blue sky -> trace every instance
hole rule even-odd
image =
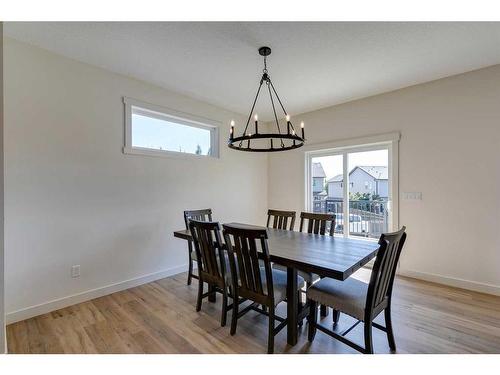
[[[180,151],[194,154],[199,144],[203,155],[206,155],[210,146],[210,131],[206,129],[197,128],[148,117],[137,114],[132,114],[132,146],[173,151]]]

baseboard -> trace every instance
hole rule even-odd
[[[473,281],[463,279],[444,276],[434,274],[411,270],[399,270],[398,275],[419,279],[436,283],[459,288],[470,290],[478,292],[500,296],[500,286],[485,283],[481,283]]]
[[[175,267],[135,278],[93,289],[53,300],[11,312],[7,313],[5,318],[7,324],[13,323],[69,306],[113,293],[134,287],[187,271],[189,265],[184,265]]]

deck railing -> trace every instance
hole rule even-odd
[[[368,200],[349,200],[349,230],[351,235],[361,236],[365,237],[376,238],[380,237],[380,234],[388,231],[388,218],[387,201],[383,200],[378,200],[374,201]],[[336,222],[335,233],[344,233],[345,223],[343,215],[343,200],[327,198],[322,200],[315,200],[313,203],[313,211],[319,213],[324,213],[331,212],[336,214]]]

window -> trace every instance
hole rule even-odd
[[[371,137],[358,140],[360,143],[344,144],[340,141],[340,146],[335,147],[335,142],[331,147],[316,149],[312,146],[306,153],[306,209],[315,212],[330,212],[336,215],[334,234],[349,237],[362,237],[375,240],[379,238],[381,233],[396,230],[398,221],[398,208],[397,162],[399,133],[386,135],[386,140],[381,136],[376,138],[377,142],[371,142]],[[319,195],[314,189],[313,176],[318,170],[322,170],[326,183],[327,189],[326,194]]]
[[[218,157],[218,124],[213,121],[201,118],[141,102],[128,98],[124,98],[125,108],[125,142],[124,153],[165,156],[179,156],[184,155],[198,157]]]

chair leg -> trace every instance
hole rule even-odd
[[[302,296],[302,290],[299,289],[298,292],[298,313],[300,314],[303,309]],[[298,321],[298,326],[301,327],[303,326],[303,319],[302,319]]]
[[[309,324],[308,331],[308,341],[311,342],[313,341],[316,333],[317,327],[316,329],[317,317],[317,302],[315,301],[309,300],[309,310],[310,308],[308,320]]]
[[[321,305],[320,308],[320,313],[321,317],[327,317],[328,315],[328,306],[324,305]]]
[[[196,310],[197,312],[201,310],[202,299],[203,291],[203,282],[201,278],[199,279],[198,290],[198,294],[197,299]]]
[[[340,311],[333,309],[332,310],[333,326],[335,330],[335,328],[338,324],[340,316]]]
[[[365,346],[365,350],[367,354],[373,354],[373,350],[372,333],[372,322],[367,320],[364,324],[364,330]]]
[[[385,322],[386,330],[389,346],[392,352],[396,350],[396,346],[393,331],[391,316],[390,303],[389,306],[385,309],[384,313],[385,317]]]
[[[224,288],[223,293],[222,309],[221,322],[221,326],[223,327],[226,325],[227,315],[228,295],[227,292],[227,288]]]
[[[192,279],[193,269],[192,250],[192,242],[190,241],[188,241],[189,262],[187,285],[191,285]]]
[[[273,354],[274,352],[274,328],[275,320],[274,307],[269,307],[269,317],[268,338],[268,346],[267,353],[269,354]]]
[[[230,335],[234,335],[236,333],[237,321],[237,317],[239,308],[238,303],[239,297],[235,292],[233,289],[233,300],[232,317],[231,322]]]

